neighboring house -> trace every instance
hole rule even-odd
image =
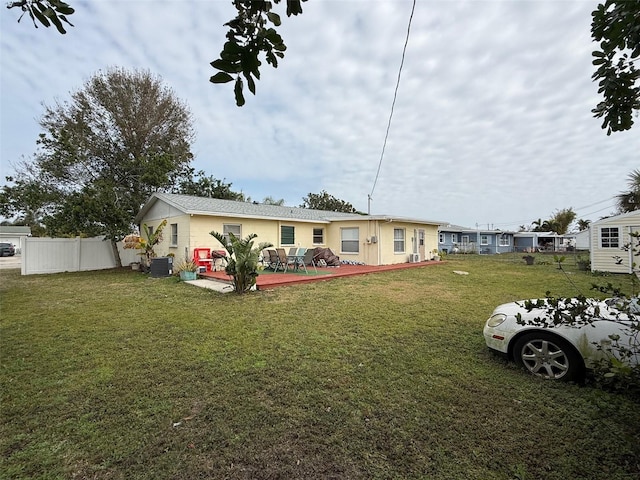
[[[440,226],[438,236],[439,250],[451,253],[477,253],[484,254],[507,253],[513,251],[514,239],[514,232],[494,230],[471,229],[471,228],[448,224]]]
[[[0,242],[7,243],[12,243],[16,249],[16,253],[21,253],[24,246],[24,239],[29,236],[31,236],[31,232],[30,227],[26,226],[6,226],[0,225]]]
[[[554,232],[519,232],[514,235],[514,250],[517,252],[563,252],[575,250],[576,241],[575,234],[559,235]]]
[[[591,223],[589,228],[591,235],[591,245],[590,258],[592,271],[604,271],[616,273],[632,273],[634,264],[639,262],[640,256],[634,256],[634,248],[637,254],[640,247],[640,241],[638,237],[633,237],[631,233],[640,232],[640,210],[606,218]]]
[[[395,264],[430,259],[432,250],[437,248],[439,222],[380,215],[363,215],[243,202],[165,193],[154,193],[136,216],[136,223],[155,229],[163,219],[168,219],[162,241],[156,248],[156,255],[174,254],[176,258],[191,257],[194,248],[222,249],[221,245],[209,232],[216,231],[225,235],[231,233],[242,238],[250,234],[257,234],[256,243],[269,242],[278,247],[329,248],[342,259],[373,265]]]
[[[591,246],[590,239],[590,231],[587,227],[587,229],[580,231],[575,234],[575,246],[576,250],[590,250]]]

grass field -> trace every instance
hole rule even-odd
[[[20,277],[18,270],[0,272],[0,408],[0,478],[7,479],[465,479],[609,479],[640,479],[640,405],[630,398],[581,385],[559,384],[536,379],[487,351],[482,336],[483,323],[498,303],[543,296],[547,290],[560,295],[589,294],[589,285],[599,279],[569,266],[567,276],[551,264],[526,266],[519,256],[450,256],[439,265],[281,288],[242,296],[212,292],[181,283],[173,278],[155,279],[127,270]],[[629,279],[615,276],[603,280],[624,283]],[[454,275],[453,270],[466,270],[470,275]]]

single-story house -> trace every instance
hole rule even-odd
[[[155,249],[157,255],[162,256],[172,253],[178,258],[191,257],[195,248],[223,249],[221,245],[209,232],[214,231],[227,235],[231,233],[243,239],[250,234],[257,234],[256,243],[268,242],[277,247],[329,248],[342,259],[372,265],[381,265],[421,261],[432,258],[431,252],[438,247],[438,226],[441,222],[406,218],[387,215],[364,215],[244,202],[166,193],[154,193],[136,216],[136,223],[155,229],[162,220],[167,220],[163,241]]]
[[[640,264],[640,238],[632,236],[632,233],[640,233],[640,210],[605,218],[591,223],[589,227],[591,235],[591,245],[590,258],[592,271],[604,271],[616,273],[633,273],[634,263]]]
[[[0,225],[0,242],[5,243],[9,243],[13,244],[16,250],[16,253],[21,253],[24,246],[24,242],[26,237],[31,236],[31,228],[28,226],[10,226]]]
[[[514,232],[495,230],[489,230],[475,229],[454,225],[449,224],[440,226],[438,236],[439,249],[449,253],[477,253],[484,254],[507,253],[513,251],[513,240]]]
[[[553,232],[519,232],[514,234],[514,250],[517,252],[563,252],[575,250],[575,234],[560,235]]]

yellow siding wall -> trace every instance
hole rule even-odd
[[[425,224],[365,220],[363,221],[335,222],[329,228],[330,232],[328,246],[335,253],[340,256],[341,260],[348,260],[362,262],[369,265],[385,265],[403,263],[408,261],[409,254],[412,250],[412,241],[414,234],[414,230],[425,229],[425,246],[426,258],[420,258],[423,260],[431,258],[430,252],[437,247],[437,226]],[[341,251],[341,228],[359,228],[359,253],[346,253]],[[405,251],[401,253],[394,253],[394,231],[397,227],[405,229]],[[378,241],[374,244],[371,240],[375,236]]]
[[[158,224],[165,218],[168,222],[163,235],[163,240],[155,249],[157,255],[162,256],[172,253],[179,259],[186,255],[191,257],[194,248],[210,248],[214,250],[221,250],[223,246],[209,233],[214,230],[222,234],[224,224],[241,225],[241,238],[253,233],[258,235],[255,244],[266,242],[271,243],[276,247],[330,248],[342,260],[362,262],[368,265],[380,265],[406,263],[412,250],[414,230],[425,229],[425,255],[421,260],[431,259],[431,251],[437,248],[437,225],[404,222],[369,220],[340,221],[331,223],[314,223],[231,217],[217,217],[183,214],[160,201],[147,214],[144,222],[156,229]],[[342,228],[359,228],[359,253],[346,253],[341,251],[341,232]],[[394,253],[394,228],[405,228],[405,251],[401,253]],[[282,225],[295,227],[295,245],[286,245],[281,242],[280,229]],[[322,228],[324,243],[320,244],[313,244],[313,228]],[[178,241],[176,245],[171,245],[171,224],[178,224]],[[373,242],[371,237],[377,237],[377,242]]]
[[[165,254],[171,251],[177,256],[182,257],[187,247],[190,257],[194,248],[210,248],[214,250],[223,250],[222,245],[209,233],[213,231],[223,233],[225,224],[240,225],[242,239],[250,234],[258,234],[254,241],[256,245],[260,243],[270,243],[277,247],[302,247],[306,248],[325,247],[327,244],[313,244],[313,228],[324,228],[324,238],[327,238],[327,224],[315,224],[300,222],[291,222],[230,217],[185,216],[168,218],[169,223],[178,223],[179,241],[177,247],[171,247],[164,242],[158,247],[165,247],[166,251],[162,248],[156,249],[159,254]],[[291,245],[282,243],[280,237],[280,225],[293,226],[295,234],[295,244]],[[170,237],[170,230],[168,225],[164,238],[166,242]]]

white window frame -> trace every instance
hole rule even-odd
[[[510,237],[507,235],[501,235],[499,239],[499,246],[504,247],[509,247],[510,245]]]
[[[403,228],[394,228],[394,253],[396,254],[405,253],[405,246],[406,230]]]
[[[242,224],[232,224],[228,223],[230,224],[223,224],[223,235],[228,245],[229,241],[229,233],[233,233],[237,238],[241,238],[242,236]]]
[[[341,237],[341,253],[350,254],[359,254],[359,227],[345,227],[340,229]],[[349,247],[346,250],[345,247]]]
[[[452,233],[451,236],[451,242],[455,244],[458,240],[456,239],[458,238],[456,233]]]
[[[443,244],[445,241],[445,234],[441,232],[439,234],[439,239],[438,239],[440,244]]]
[[[179,246],[178,245],[178,224],[176,223],[172,223],[174,224],[170,224],[171,231],[170,246],[175,247]]]
[[[312,233],[312,243],[315,245],[320,245],[324,244],[324,228],[313,228]],[[317,233],[315,232],[319,232],[319,234]],[[316,241],[319,240],[321,241]]]
[[[489,235],[483,234],[481,235],[480,236],[480,245],[485,246],[490,245],[489,240]]]
[[[296,234],[295,230],[295,226],[291,225],[281,225],[280,228],[280,237],[281,245],[294,246],[295,246],[295,238]],[[287,243],[284,242],[284,229],[290,229],[291,233],[292,241],[293,242]]]
[[[620,249],[620,227],[600,227],[600,248],[611,248]],[[606,230],[607,235],[604,235]]]

